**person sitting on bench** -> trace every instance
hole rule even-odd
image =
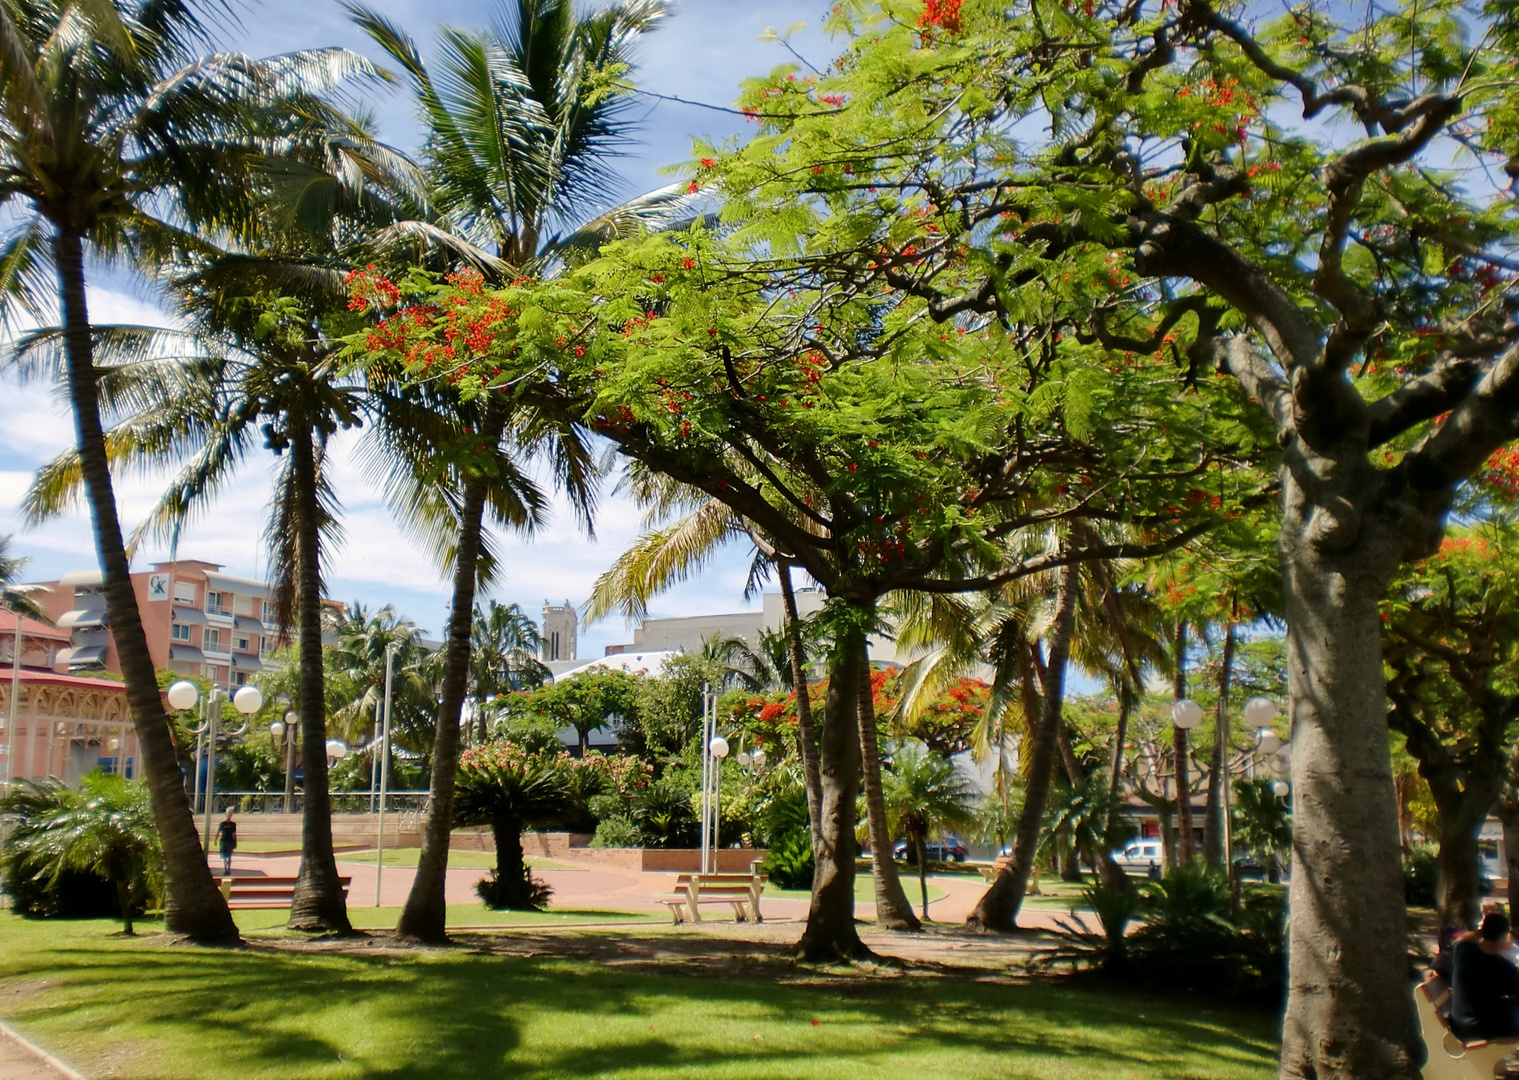
[[[1478,933],[1457,939],[1453,951],[1452,1005],[1451,1020],[1456,1033],[1466,1039],[1498,1039],[1519,1036],[1519,969],[1502,955],[1510,937],[1510,922],[1500,911],[1484,915]]]

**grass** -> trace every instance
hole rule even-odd
[[[873,879],[868,871],[855,876],[855,902],[875,902],[875,889]],[[809,890],[788,890],[767,884],[762,896],[784,899],[810,900],[811,894]],[[909,899],[915,906],[921,902],[921,895],[917,878],[915,874],[910,877],[903,875],[901,879],[903,887]],[[947,891],[929,881],[928,888],[928,897],[930,902],[945,897]]]
[[[455,850],[449,852],[449,867],[492,868],[496,865],[494,852],[461,851]],[[421,848],[386,848],[384,855],[384,865],[415,868],[418,864]],[[371,849],[366,851],[360,851],[337,854],[337,861],[373,865],[375,861],[376,851]],[[548,860],[528,858],[526,862],[530,867],[540,870],[579,870],[583,868]]]
[[[745,1080],[759,1076],[789,1080],[885,1080],[915,1074],[950,1080],[1268,1080],[1275,1075],[1273,1018],[1082,986],[814,973],[772,964],[774,979],[704,974],[700,966],[677,962],[635,970],[552,956],[502,956],[452,948],[405,955],[359,949],[347,954],[165,947],[161,938],[115,939],[111,922],[33,922],[0,914],[0,1015],[86,1073],[132,1080],[285,1080],[446,1080],[508,1075],[517,1080]]]
[[[562,909],[551,908],[542,912],[495,911],[478,904],[452,904],[447,907],[446,923],[450,927],[473,926],[560,926],[596,923],[662,922],[668,920],[667,912],[645,911]],[[243,909],[232,912],[239,929],[246,933],[256,933],[281,928],[288,920],[288,908],[280,909]],[[399,918],[400,908],[360,907],[349,905],[348,912],[351,923],[358,930],[393,930]]]

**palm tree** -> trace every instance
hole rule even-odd
[[[370,614],[360,602],[347,605],[334,627],[335,644],[328,649],[327,660],[342,703],[331,714],[340,736],[352,743],[366,743],[371,753],[381,750],[379,740],[385,695],[388,653],[391,678],[391,740],[410,750],[425,750],[432,743],[433,684],[425,669],[428,652],[422,647],[420,631],[388,605]]]
[[[317,95],[341,78],[375,71],[362,57],[336,49],[306,51],[260,61],[233,52],[200,56],[211,36],[186,0],[104,0],[88,3],[28,0],[5,5],[0,30],[0,220],[15,223],[0,245],[0,299],[7,314],[25,311],[40,322],[51,322],[49,267],[56,273],[67,387],[75,416],[80,468],[94,525],[110,619],[165,855],[167,928],[202,940],[234,940],[238,934],[204,859],[180,777],[130,578],[101,417],[102,392],[85,289],[87,249],[107,258],[130,257],[150,265],[205,246],[198,229],[204,222],[223,236],[243,236],[257,224],[257,197],[273,155],[298,141],[309,120],[331,112]]]
[[[896,749],[890,769],[883,772],[883,792],[887,819],[894,825],[893,831],[902,833],[911,845],[918,865],[923,918],[929,919],[926,879],[926,842],[929,836],[949,829],[968,828],[976,822],[975,790],[950,758],[932,752],[912,740]]]
[[[162,855],[147,786],[117,775],[95,772],[85,776],[78,791],[55,779],[39,783],[23,780],[0,800],[0,813],[15,815],[19,821],[5,843],[4,857],[13,873],[55,883],[65,871],[96,873],[108,881],[115,891],[125,935],[133,935],[133,909],[155,890],[161,873]]]
[[[1269,879],[1274,884],[1280,879],[1280,854],[1291,850],[1292,840],[1291,815],[1285,800],[1274,793],[1272,780],[1268,777],[1242,778],[1236,782],[1232,840],[1235,846],[1262,859]]]
[[[27,618],[51,624],[46,612],[35,598],[48,590],[41,586],[25,585],[17,583],[16,579],[30,560],[26,557],[12,556],[9,551],[12,535],[0,536],[0,607],[15,613],[18,618]]]
[[[495,839],[497,862],[490,888],[481,890],[490,906],[500,909],[527,910],[539,907],[523,857],[521,834],[525,827],[553,822],[571,810],[572,794],[563,754],[546,751],[530,752],[510,742],[500,741],[469,749],[462,755],[454,810],[458,825],[490,825]]]
[[[611,238],[668,219],[685,204],[674,186],[587,217],[591,207],[610,192],[610,160],[627,143],[629,96],[610,83],[632,63],[634,44],[666,14],[664,0],[630,0],[582,16],[568,0],[519,0],[515,7],[504,7],[494,29],[478,32],[450,28],[444,31],[436,80],[413,40],[376,10],[349,3],[353,18],[401,68],[413,89],[427,132],[423,157],[431,182],[429,202],[433,217],[392,225],[385,239],[426,245],[497,279],[552,272]],[[468,688],[474,598],[481,569],[484,515],[501,458],[545,449],[578,511],[587,515],[594,492],[590,455],[577,433],[513,411],[497,394],[487,400],[456,404],[457,428],[476,435],[489,461],[461,460],[431,502],[408,493],[401,500],[424,512],[430,530],[452,527],[453,543],[435,545],[453,567],[454,583],[430,790],[429,812],[417,874],[397,931],[424,941],[444,941],[446,906],[444,889],[462,706]],[[523,513],[502,522],[521,528],[537,525],[536,513]],[[435,477],[421,454],[419,477]]]
[[[551,672],[536,658],[543,641],[535,622],[516,604],[503,605],[493,599],[484,611],[477,605],[473,611],[471,681],[478,703],[478,741],[483,743],[487,736],[487,718],[484,703],[505,692],[538,687],[551,677]]]

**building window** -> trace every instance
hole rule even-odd
[[[248,672],[234,668],[231,673],[231,679],[232,685],[240,687],[246,685],[248,681]]]
[[[230,602],[232,598],[231,594],[223,592],[207,592],[206,611],[214,614],[231,615]]]
[[[220,651],[221,645],[221,635],[219,630],[214,628],[206,628],[203,632],[203,648],[207,650]]]
[[[194,583],[186,581],[175,581],[173,588],[173,597],[176,602],[194,604],[196,595],[196,587]]]
[[[188,643],[191,639],[191,626],[176,623],[171,626],[171,639],[175,641]]]
[[[250,639],[246,636],[240,636],[236,638],[236,648],[240,651],[250,651]]]

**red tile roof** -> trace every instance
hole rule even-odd
[[[21,620],[23,637],[51,640],[67,643],[72,640],[70,633],[31,619],[23,618]],[[10,637],[15,635],[17,613],[0,607],[0,636]]]

